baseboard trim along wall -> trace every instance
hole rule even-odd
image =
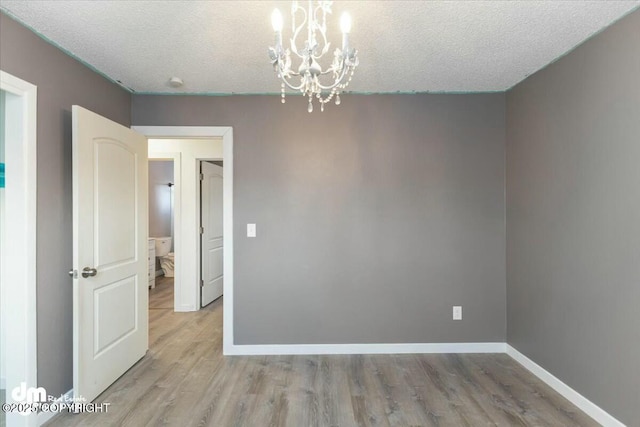
[[[570,387],[552,374],[510,345],[506,344],[506,353],[511,357],[536,376],[603,426],[606,427],[624,427],[626,426],[595,404]]]
[[[41,426],[50,420],[55,416],[59,414],[58,412],[39,412],[37,416],[37,426]],[[54,403],[59,404],[65,402],[69,402],[73,400],[73,390],[70,390],[62,396],[57,399],[53,402],[48,403]]]
[[[527,357],[511,346],[506,343],[496,342],[489,342],[485,343],[405,343],[383,344],[319,344],[289,345],[232,345],[225,354],[229,356],[240,355],[289,355],[384,354],[413,354],[446,353],[505,353],[511,357],[532,373],[595,420],[605,427],[625,427],[625,425]]]
[[[376,344],[315,344],[293,345],[232,345],[227,355],[309,355],[332,354],[388,354],[453,353],[502,353],[506,351],[505,343],[487,342],[489,343],[398,343]]]
[[[280,345],[233,345],[227,355],[288,355],[359,354],[416,354],[459,353],[505,353],[516,361],[604,427],[625,427],[625,425],[598,406],[573,389],[529,358],[507,343],[493,342],[486,343],[428,343],[366,344],[336,344]],[[54,417],[57,413],[39,412],[37,422],[39,427]],[[71,400],[73,396],[73,389],[54,401],[58,403]]]

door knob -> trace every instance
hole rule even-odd
[[[84,278],[93,277],[97,275],[97,269],[88,267],[84,267],[82,271],[82,277]]]

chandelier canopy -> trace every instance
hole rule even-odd
[[[291,10],[292,20],[292,35],[290,41],[290,48],[284,48],[282,42],[283,19],[279,10],[275,9],[271,16],[273,28],[275,32],[275,46],[269,48],[269,54],[277,76],[281,81],[281,102],[285,104],[285,91],[286,87],[300,92],[309,99],[308,112],[313,112],[313,97],[320,103],[321,111],[325,111],[323,106],[335,97],[335,104],[340,105],[340,94],[348,85],[358,64],[357,51],[349,46],[349,34],[351,30],[351,18],[346,12],[341,16],[340,24],[342,35],[342,46],[334,50],[332,64],[324,70],[318,62],[329,51],[331,43],[327,41],[326,15],[331,13],[331,7],[332,1],[317,1],[315,8],[312,0],[308,0],[308,10],[300,6],[297,1],[293,2]],[[298,39],[306,25],[307,39],[302,47],[298,48]],[[297,69],[292,69],[292,53],[299,58],[300,64]]]

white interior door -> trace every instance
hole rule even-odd
[[[201,306],[205,306],[221,296],[223,292],[223,175],[223,168],[207,162],[201,162],[201,171],[202,175],[201,186],[201,266],[202,273]]]
[[[147,142],[146,137],[78,106],[72,106],[73,130],[73,272],[73,382],[75,396],[92,401],[145,354],[148,347],[147,239],[148,229],[148,187]]]

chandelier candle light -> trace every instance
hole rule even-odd
[[[331,13],[331,7],[332,1],[317,1],[315,8],[312,0],[308,0],[308,11],[294,1],[291,8],[292,22],[292,37],[290,41],[290,49],[285,49],[282,44],[283,17],[278,9],[274,10],[271,17],[273,28],[275,32],[275,47],[269,47],[269,54],[278,78],[282,80],[281,87],[281,102],[285,104],[285,91],[286,87],[299,91],[309,99],[308,108],[310,114],[313,110],[313,97],[317,98],[323,112],[325,104],[331,101],[335,95],[335,105],[340,105],[340,93],[347,87],[351,80],[355,69],[358,64],[357,51],[349,47],[349,34],[351,30],[351,18],[346,12],[341,16],[340,25],[343,36],[341,48],[336,48],[333,55],[333,63],[324,71],[318,62],[329,50],[331,44],[327,41],[326,26],[326,15]],[[298,38],[306,24],[307,30],[307,38],[302,49],[298,48]],[[295,54],[302,61],[296,72],[291,67],[291,53]],[[303,21],[296,27],[296,18],[300,13]],[[329,80],[327,84],[323,84],[321,80]]]

